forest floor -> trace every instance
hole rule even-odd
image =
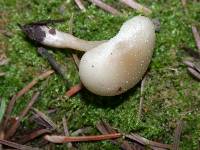
[[[189,1],[184,8],[180,0],[169,0],[165,1],[151,0],[139,0],[139,2],[152,10],[152,14],[148,17],[159,19],[161,25],[160,32],[156,34],[156,45],[151,63],[149,67],[143,95],[144,101],[142,118],[138,122],[138,115],[140,99],[141,83],[136,86],[124,94],[113,97],[101,97],[92,94],[85,89],[81,90],[77,95],[69,98],[64,97],[65,92],[74,85],[80,82],[77,70],[72,58],[70,54],[75,53],[80,57],[83,53],[67,49],[48,48],[48,50],[66,70],[67,81],[59,75],[55,73],[46,79],[41,81],[22,97],[18,99],[11,116],[17,116],[20,111],[24,108],[35,91],[40,91],[41,95],[38,100],[33,106],[43,112],[47,112],[48,110],[55,109],[56,113],[48,114],[60,129],[62,129],[62,119],[64,115],[68,120],[68,127],[71,132],[80,128],[89,126],[94,127],[89,134],[97,134],[98,132],[95,127],[96,123],[102,119],[114,127],[125,133],[136,133],[148,139],[167,144],[173,143],[174,133],[177,121],[184,120],[183,129],[181,135],[180,150],[194,150],[198,149],[200,138],[200,83],[191,76],[187,71],[187,67],[183,64],[183,60],[188,59],[189,55],[184,51],[182,47],[188,47],[197,50],[191,28],[191,24],[200,27],[200,3]],[[106,0],[106,2],[119,10],[122,14],[119,16],[114,16],[93,5],[89,2],[84,2],[87,11],[82,12],[72,0],[51,0],[47,1],[37,0],[0,0],[0,29],[9,32],[9,37],[0,33],[0,54],[5,54],[9,61],[6,65],[0,66],[0,72],[5,72],[5,76],[0,76],[0,96],[7,105],[11,97],[41,73],[52,68],[47,60],[41,57],[37,52],[37,44],[29,40],[21,30],[18,24],[24,24],[41,20],[65,18],[68,21],[52,25],[54,27],[65,32],[69,32],[70,28],[70,19],[73,15],[73,35],[86,40],[104,40],[113,37],[118,31],[123,22],[132,17],[141,14],[119,2],[114,0]],[[109,141],[96,142],[78,143],[79,149],[119,149]],[[22,121],[21,125],[26,129],[32,129],[36,126],[28,122],[31,112]],[[57,149],[64,149],[64,145],[53,145]],[[4,107],[0,112],[3,113]]]

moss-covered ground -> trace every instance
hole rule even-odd
[[[56,74],[52,75],[46,80],[40,82],[28,93],[17,101],[12,116],[16,116],[20,110],[24,107],[34,91],[39,90],[42,92],[41,97],[34,106],[44,112],[52,108],[58,111],[50,116],[62,130],[62,118],[65,114],[68,118],[69,131],[73,131],[86,126],[90,126],[94,127],[93,134],[98,133],[95,129],[95,125],[101,118],[108,122],[113,126],[126,133],[132,132],[137,133],[149,139],[166,143],[172,143],[177,120],[183,119],[185,122],[181,138],[180,149],[185,150],[197,150],[200,139],[200,83],[193,79],[187,72],[186,66],[182,62],[187,56],[181,48],[182,45],[196,49],[195,44],[191,30],[191,24],[195,24],[199,27],[200,15],[200,3],[189,1],[184,9],[180,0],[138,0],[143,4],[149,7],[153,12],[150,17],[159,19],[161,24],[161,28],[159,33],[157,33],[156,47],[154,53],[148,72],[148,77],[145,84],[144,95],[144,112],[142,120],[138,123],[137,119],[140,97],[140,83],[135,87],[124,94],[119,96],[106,98],[93,95],[86,90],[83,90],[73,97],[68,99],[61,97],[69,88],[75,84],[79,83],[79,79],[75,64],[71,58],[72,51],[67,49],[62,50],[50,48],[48,49],[55,57],[57,61],[65,66],[68,81],[64,81],[62,77]],[[4,66],[0,66],[0,71],[6,72],[6,76],[0,78],[0,95],[7,103],[14,94],[27,84],[40,73],[51,68],[47,61],[37,54],[36,49],[37,45],[26,38],[19,28],[18,24],[23,24],[40,20],[66,18],[66,22],[54,25],[54,27],[68,33],[69,29],[69,21],[72,15],[74,20],[73,29],[73,34],[78,37],[89,40],[98,40],[109,39],[115,35],[124,21],[138,14],[134,10],[123,5],[117,1],[111,0],[105,0],[122,12],[122,16],[113,16],[88,2],[84,3],[87,9],[87,12],[81,12],[72,0],[51,0],[47,1],[43,0],[0,0],[1,29],[2,28],[12,33],[11,37],[0,36],[1,43],[0,50],[5,52],[10,60],[9,64]],[[79,149],[119,149],[107,141],[94,143],[79,143]],[[55,149],[66,149],[66,146],[60,145],[56,145]],[[30,128],[31,126],[24,118],[23,125]],[[81,56],[82,52],[77,54]]]

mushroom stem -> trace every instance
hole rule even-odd
[[[106,41],[88,41],[80,39],[68,33],[65,33],[52,28],[47,27],[47,26],[36,25],[28,24],[30,25],[25,25],[21,27],[22,29],[30,39],[34,40],[44,45],[59,48],[69,48],[82,51],[87,51],[105,42]]]

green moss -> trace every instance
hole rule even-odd
[[[62,116],[66,114],[69,118],[69,129],[73,131],[84,126],[94,126],[102,118],[125,133],[134,132],[152,140],[157,140],[167,144],[173,142],[173,134],[176,121],[181,118],[185,119],[185,124],[181,138],[181,149],[185,150],[190,149],[197,149],[200,135],[200,118],[198,109],[200,106],[200,84],[187,74],[186,68],[181,62],[186,56],[180,47],[183,44],[195,49],[195,43],[191,31],[191,24],[199,25],[200,11],[200,3],[188,2],[186,12],[183,8],[180,0],[154,1],[141,0],[140,2],[148,6],[152,9],[153,13],[150,17],[155,17],[160,19],[161,25],[161,30],[157,35],[156,47],[152,61],[150,65],[148,78],[145,86],[144,101],[144,106],[145,112],[141,122],[137,122],[137,118],[140,96],[140,83],[135,87],[124,94],[120,96],[106,98],[93,95],[84,89],[78,94],[72,98],[68,99],[62,97],[67,89],[73,85],[79,82],[79,79],[76,68],[72,60],[70,59],[72,51],[68,50],[48,49],[61,64],[65,67],[68,81],[64,81],[61,76],[56,74],[51,76],[47,80],[39,82],[30,92],[18,100],[13,113],[16,116],[30,98],[32,94],[35,90],[39,90],[43,93],[35,105],[39,110],[45,111],[51,108],[55,108],[59,111],[51,116],[56,123],[61,127]],[[98,40],[109,39],[115,35],[124,21],[138,14],[133,10],[113,0],[107,0],[108,3],[112,4],[122,12],[122,16],[113,16],[93,5],[88,2],[84,2],[88,11],[82,13],[71,0],[51,0],[47,2],[39,0],[23,0],[19,1],[9,0],[0,0],[0,11],[7,14],[5,16],[8,21],[5,28],[14,34],[11,38],[1,36],[2,42],[8,46],[4,49],[10,59],[10,63],[0,68],[8,74],[4,77],[0,77],[0,96],[7,100],[28,83],[41,72],[50,68],[48,62],[39,56],[36,51],[37,45],[27,39],[21,31],[17,24],[23,24],[40,20],[66,18],[67,22],[53,26],[63,31],[69,31],[69,21],[72,15],[74,16],[73,34],[78,37],[89,40]],[[108,141],[94,143],[79,143],[80,149],[117,149],[117,148]],[[63,145],[56,145],[55,149],[64,149]],[[25,119],[23,125],[28,125]],[[94,133],[98,133],[95,129]]]

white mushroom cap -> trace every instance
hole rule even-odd
[[[80,63],[79,70],[79,74],[82,82],[87,89],[92,92],[98,95],[105,96],[111,96],[118,95],[126,91],[131,88],[139,82],[142,78],[147,69],[151,59],[154,47],[155,41],[155,29],[154,25],[150,19],[146,17],[142,16],[136,16],[123,24],[118,34],[107,42],[104,43],[86,52],[83,56]]]

